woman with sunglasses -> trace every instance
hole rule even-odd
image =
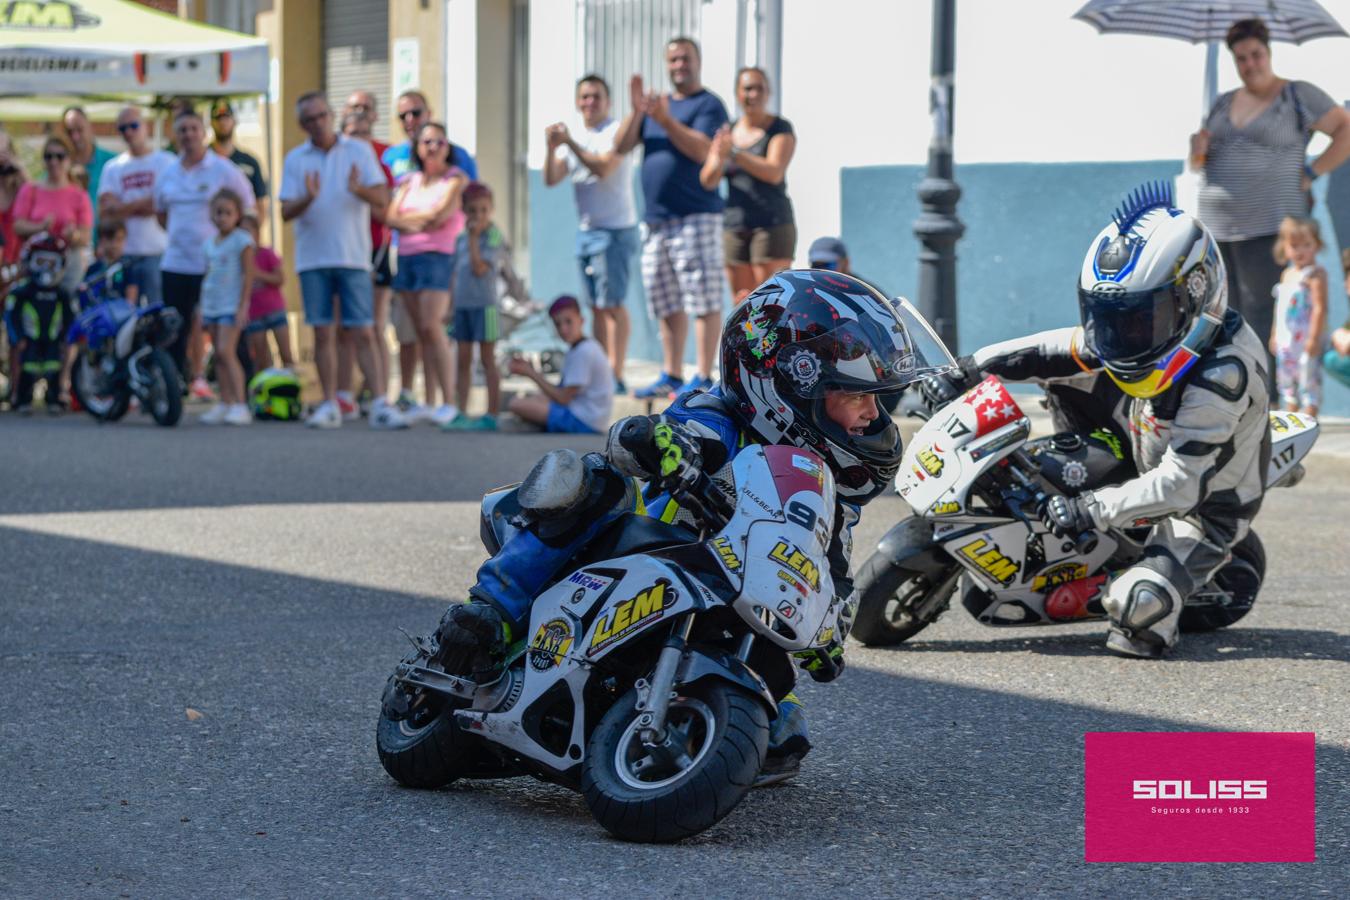
[[[454,388],[451,350],[444,325],[449,309],[452,253],[465,221],[459,198],[469,181],[468,176],[452,162],[452,149],[443,125],[429,121],[417,133],[412,149],[413,170],[398,186],[384,221],[398,233],[398,264],[393,286],[415,326],[427,384],[428,406],[434,404],[435,385],[440,387],[442,403],[424,414],[439,426],[455,419],[459,411],[453,404]]]
[[[64,239],[69,249],[62,287],[73,292],[83,275],[82,250],[88,246],[92,230],[93,210],[87,193],[71,179],[71,151],[60,138],[53,136],[47,139],[43,147],[44,179],[40,182],[28,182],[21,187],[14,202],[14,231],[21,240],[44,232]]]

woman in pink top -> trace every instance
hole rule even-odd
[[[414,171],[399,184],[384,222],[398,232],[398,270],[392,283],[416,327],[427,380],[428,402],[434,404],[435,388],[440,387],[442,403],[429,414],[436,424],[453,420],[459,411],[450,403],[454,386],[449,342],[443,326],[448,314],[452,259],[456,240],[465,223],[459,197],[469,178],[450,163],[452,149],[443,125],[429,122],[421,128],[410,150]]]
[[[93,212],[88,193],[71,180],[71,157],[69,149],[59,138],[51,137],[44,143],[43,156],[46,176],[45,183],[27,182],[20,188],[13,205],[14,231],[21,240],[45,232],[62,237],[70,247],[62,286],[73,291],[83,276],[82,249],[88,246],[92,229]]]

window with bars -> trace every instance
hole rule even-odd
[[[632,74],[642,74],[647,90],[668,90],[664,48],[672,37],[687,36],[700,41],[702,0],[580,0],[577,7],[578,60],[584,60],[583,71],[578,74],[599,73],[611,86],[612,116],[622,119],[630,108],[628,82]]]

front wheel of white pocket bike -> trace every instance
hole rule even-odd
[[[712,679],[687,687],[670,703],[666,727],[668,742],[657,748],[642,741],[636,690],[629,691],[605,714],[589,740],[582,778],[583,795],[595,819],[615,837],[636,842],[668,842],[684,839],[705,830],[727,815],[752,787],[764,761],[769,734],[768,714],[759,698],[729,683]]]

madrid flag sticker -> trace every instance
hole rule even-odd
[[[1315,862],[1315,737],[1313,733],[1211,732],[1180,733],[1092,732],[1085,734],[1085,858],[1087,862]]]

